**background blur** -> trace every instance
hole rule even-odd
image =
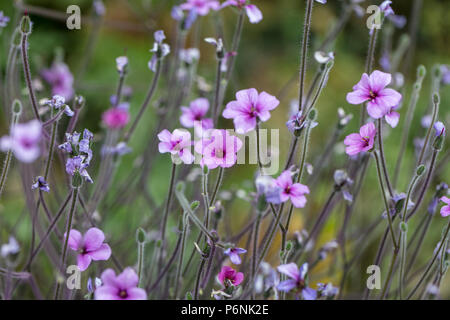
[[[147,67],[155,29],[163,29],[173,47],[175,22],[170,15],[170,10],[177,1],[163,0],[106,0],[106,11],[92,57],[80,83],[77,93],[85,96],[87,103],[77,130],[87,127],[96,134],[97,139],[102,140],[101,115],[109,106],[109,97],[115,93],[118,78],[114,58],[126,54],[129,59],[129,71],[125,84],[132,88],[131,113],[135,115],[143,100],[153,74]],[[280,128],[281,167],[292,136],[285,127],[291,100],[297,97],[297,79],[292,86],[285,87],[299,67],[299,53],[305,1],[289,0],[254,0],[265,18],[258,24],[252,25],[246,20],[232,80],[224,102],[232,100],[236,90],[253,87],[282,98],[280,105],[265,124],[264,128]],[[307,162],[313,163],[321,153],[337,120],[337,107],[356,115],[343,135],[356,131],[359,123],[359,107],[347,104],[345,97],[363,73],[368,43],[367,14],[361,19],[354,14],[338,37],[333,49],[336,59],[328,83],[317,105],[319,126],[314,128]],[[407,77],[403,93],[408,104],[417,65],[424,64],[428,71],[417,107],[403,164],[405,174],[401,175],[398,191],[405,192],[414,166],[413,137],[422,137],[425,133],[420,121],[429,105],[432,66],[436,64],[450,64],[450,0],[428,0],[423,2],[416,39],[417,45],[411,60],[398,69]],[[82,13],[81,30],[67,30],[65,21],[47,15],[29,13],[34,24],[29,50],[32,74],[37,78],[40,70],[50,65],[57,54],[61,54],[75,76],[80,69],[81,57],[85,54],[92,31],[92,1],[58,0],[28,0],[25,4],[58,11],[64,19],[67,5],[78,4]],[[134,233],[152,210],[141,197],[131,204],[109,208],[107,212],[98,212],[104,221],[104,232],[112,236],[112,247],[125,265],[133,265],[136,259]],[[254,189],[252,181],[256,166],[237,166],[227,172],[222,190],[230,190],[231,200],[226,200],[226,230],[236,234],[246,223],[251,212],[249,202],[244,201]],[[15,225],[19,242],[26,248],[29,237],[30,225],[23,200],[19,196],[22,188],[17,170],[12,170],[0,207],[0,243],[7,242],[9,232]],[[344,167],[346,160],[341,137],[333,158],[312,191],[305,209],[295,211],[291,231],[300,230],[322,207],[332,187],[334,170]],[[198,75],[213,86],[215,74],[214,48],[200,39],[216,36],[216,16],[210,15],[197,20],[189,35],[186,48],[198,43],[201,54]],[[373,162],[350,223],[349,234],[362,230],[382,212],[382,204],[375,173]],[[329,0],[327,5],[314,4],[308,66],[307,87],[318,66],[311,54],[336,22],[341,12],[342,1]],[[150,107],[131,142],[132,152],[124,157],[116,181],[124,181],[148,140],[148,129],[155,125],[156,107]],[[367,248],[353,268],[347,283],[349,293],[363,291],[366,280],[366,267],[372,263],[384,225],[370,238],[370,242],[355,246]],[[157,204],[163,203],[167,191],[170,166],[167,156],[158,156],[149,178],[149,189]],[[339,254],[332,254],[315,268],[312,282],[331,280],[334,285],[339,285],[340,273]],[[5,67],[9,38],[19,14],[11,0],[1,0],[0,7],[12,20],[0,36],[2,49],[0,59],[2,71]],[[445,222],[439,214],[435,216],[417,265],[422,265],[430,258]],[[406,109],[404,104],[400,125],[385,138],[385,149],[389,171],[393,173]],[[343,219],[344,207],[341,203],[335,207],[320,239],[321,244],[335,238]],[[228,8],[220,12],[224,28],[226,44],[230,44],[237,18],[236,12]],[[450,124],[448,103],[450,96],[448,86],[441,86],[440,120]],[[413,0],[396,0],[392,5],[395,12],[410,18]],[[450,183],[450,170],[447,166],[430,188],[442,181]],[[411,27],[409,23],[403,28],[394,30],[393,47],[398,46],[397,39]],[[374,69],[380,69],[379,62],[384,37],[380,34]],[[449,277],[443,280],[443,297],[450,297]],[[44,82],[44,89],[37,94],[39,98],[49,97],[49,87]],[[40,277],[51,277],[51,270],[40,269]],[[429,193],[419,214],[424,214],[432,192]],[[5,118],[1,120],[0,134],[6,134]],[[164,80],[153,102],[164,92]],[[379,1],[371,0],[360,4],[364,8]],[[271,262],[278,263],[277,253],[274,249]],[[198,91],[194,88],[191,99],[198,97]],[[446,146],[442,155],[449,150]]]

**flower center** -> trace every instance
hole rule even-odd
[[[376,92],[375,94],[372,90],[369,91],[369,95],[371,99],[371,100],[375,99],[377,96]]]
[[[119,293],[119,296],[122,298],[127,298],[128,296],[128,295],[127,291],[122,289]]]
[[[219,148],[217,149],[215,149],[214,152],[214,157],[219,158],[224,158],[225,153],[223,149]]]
[[[370,140],[370,138],[368,137],[361,137],[364,143],[365,141],[366,145],[368,145]]]
[[[28,148],[27,149],[32,147],[33,145],[33,141],[29,139],[26,138],[22,138],[21,140],[21,144],[24,148]]]

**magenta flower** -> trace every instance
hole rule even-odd
[[[234,286],[238,286],[244,279],[244,275],[242,272],[238,272],[231,267],[227,266],[223,266],[219,274],[218,275],[218,279],[220,283],[227,287],[230,284]]]
[[[187,0],[187,1],[179,6],[181,9],[189,11],[195,10],[198,15],[204,16],[208,14],[210,10],[212,10],[216,11],[220,9],[220,2],[216,0]]]
[[[74,93],[73,84],[74,80],[73,76],[68,67],[65,63],[61,62],[54,62],[50,69],[44,69],[41,74],[45,81],[51,85],[52,89],[52,95],[59,95],[63,97],[67,100],[71,99]]]
[[[77,229],[71,229],[69,233],[68,245],[70,249],[74,250],[78,253],[77,258],[77,264],[80,271],[85,271],[89,266],[92,260],[96,261],[101,260],[108,260],[111,255],[111,249],[108,244],[104,243],[105,238],[104,234],[100,229],[96,228],[91,228],[85,233],[84,237]],[[65,233],[64,238],[67,237]]]
[[[223,112],[223,117],[229,119],[233,119],[237,134],[238,133],[243,134],[256,128],[257,121],[266,122],[270,117],[270,111],[276,108],[280,101],[275,97],[265,92],[258,93],[257,89],[251,88],[252,89],[242,90],[237,92],[236,95],[237,100],[229,102]]]
[[[184,127],[189,128],[196,127],[200,127],[205,130],[213,128],[213,122],[211,118],[205,118],[209,108],[209,101],[205,98],[199,98],[192,101],[188,107],[183,106],[181,107],[182,113],[180,117],[180,122]]]
[[[114,269],[108,269],[103,272],[101,276],[102,286],[96,289],[94,295],[96,300],[147,300],[147,295],[144,289],[136,287],[138,286],[139,279],[135,271],[131,267],[127,267],[120,275],[116,276]]]
[[[374,140],[376,133],[376,129],[373,123],[368,123],[360,128],[360,133],[354,133],[349,135],[345,138],[344,143],[347,146],[345,151],[348,155],[352,156],[362,152],[368,151],[372,149],[374,144]]]
[[[450,198],[446,197],[447,196],[442,196],[439,200],[447,204],[441,208],[440,213],[442,217],[446,217],[450,215]]]
[[[400,114],[396,111],[399,107],[399,105],[395,105],[397,106],[390,107],[385,115],[385,119],[388,124],[393,128],[394,128],[398,125],[400,117]]]
[[[102,120],[103,122],[108,128],[113,129],[120,129],[126,126],[130,119],[129,114],[127,108],[115,107],[113,107],[104,112],[102,116]]]
[[[37,120],[32,120],[26,123],[21,123],[14,125],[9,136],[5,136],[0,139],[0,150],[5,151],[11,150],[16,158],[20,161],[26,163],[30,163],[36,160],[40,154],[40,143],[42,132],[42,128],[41,123]]]
[[[347,94],[347,101],[351,104],[360,104],[368,101],[367,106],[367,111],[370,116],[375,119],[379,119],[385,115],[390,111],[390,107],[396,106],[400,103],[402,96],[401,94],[394,90],[389,88],[385,88],[391,81],[391,75],[377,70],[374,70],[369,77],[365,72],[362,76],[361,80],[353,87],[353,91]]]
[[[288,170],[282,172],[280,176],[276,179],[276,183],[278,187],[280,187],[281,191],[280,198],[283,203],[290,199],[295,208],[303,208],[307,201],[305,194],[309,194],[310,190],[307,186],[299,183],[293,183],[292,178],[292,173]]]
[[[244,8],[249,19],[250,23],[259,23],[263,18],[263,16],[261,12],[256,6],[252,4],[248,4],[248,0],[227,0],[221,5],[221,9],[222,8],[229,6],[234,6],[240,9]]]
[[[196,142],[195,147],[196,152],[202,155],[202,159],[200,163],[203,167],[205,165],[210,169],[214,169],[219,166],[225,168],[233,166],[237,160],[237,153],[241,148],[243,144],[241,140],[238,137],[230,135],[227,130],[219,129],[212,129],[210,137],[202,139]]]
[[[237,265],[241,264],[241,261],[240,254],[243,254],[247,252],[248,251],[242,248],[232,247],[229,248],[227,248],[224,252],[230,259],[232,263]]]
[[[191,137],[190,132],[176,129],[171,133],[165,129],[158,134],[159,141],[161,141],[158,146],[160,153],[170,153],[171,155],[179,157],[185,164],[190,164],[193,162],[194,158],[190,150],[192,144],[191,141]]]
[[[277,289],[281,291],[288,292],[294,289],[302,294],[303,299],[308,300],[316,300],[317,294],[315,290],[311,288],[307,287],[306,282],[305,282],[308,270],[308,263],[303,264],[299,270],[298,266],[294,263],[290,263],[288,264],[281,265],[277,267],[278,271],[283,274],[290,278],[279,283]]]

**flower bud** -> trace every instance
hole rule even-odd
[[[81,174],[76,170],[72,178],[72,187],[75,188],[79,188],[82,184],[83,179],[82,178]]]
[[[21,114],[22,110],[22,104],[20,100],[16,99],[15,99],[12,104],[12,110],[13,114],[17,116]]]
[[[425,77],[426,73],[426,69],[424,65],[419,65],[417,69],[417,78],[421,78],[421,79]]]
[[[433,148],[438,151],[442,150],[443,145],[444,141],[444,135],[440,135],[436,137],[433,143]]]
[[[11,46],[17,48],[19,48],[21,45],[21,33],[19,28],[16,28],[13,33],[13,34],[11,38]]]
[[[138,244],[144,244],[146,242],[147,238],[146,232],[140,227],[139,227],[136,232],[136,240]]]
[[[24,15],[21,20],[20,25],[20,30],[22,34],[23,35],[27,35],[31,33],[32,25],[32,23],[28,15]]]
[[[199,207],[200,203],[200,202],[196,200],[197,201],[193,201],[190,206],[191,210],[193,210],[193,211],[197,209]]]
[[[425,165],[421,164],[423,165],[418,166],[416,170],[416,174],[417,176],[421,176],[424,173],[426,168]]]
[[[399,225],[401,233],[402,232],[406,232],[408,231],[408,227],[406,222],[401,221]]]
[[[440,102],[440,97],[438,93],[436,91],[433,95],[433,100],[434,104],[439,104]]]
[[[176,190],[179,192],[184,192],[185,188],[185,183],[183,181],[179,181],[176,186]]]

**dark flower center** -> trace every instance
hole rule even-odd
[[[119,296],[122,298],[127,298],[128,296],[128,295],[127,291],[122,289],[119,293]]]
[[[370,138],[368,137],[361,137],[364,143],[365,142],[367,146],[369,143]]]
[[[371,90],[369,91],[369,95],[372,101],[374,99],[377,97],[377,94]]]
[[[31,139],[24,138],[22,140],[21,138],[21,143],[24,148],[28,148],[27,149],[32,147],[33,145],[33,141],[29,140]]]

